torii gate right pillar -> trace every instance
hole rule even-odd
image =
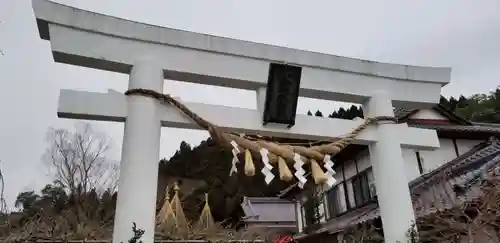
[[[393,128],[392,122],[380,122],[377,126],[376,130],[378,141],[369,146],[370,158],[374,175],[383,229],[385,242],[391,243],[402,242],[408,242],[407,233],[415,221],[415,217],[408,185],[407,180],[404,161],[401,150],[400,139]],[[363,104],[363,109],[365,117],[389,116],[393,117],[394,113],[390,95],[385,91],[375,91],[370,99]]]

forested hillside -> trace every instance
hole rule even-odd
[[[500,88],[496,88],[495,90],[487,94],[476,94],[469,97],[459,96],[458,98],[452,97],[447,98],[442,96],[440,100],[440,105],[441,105],[450,111],[464,118],[474,122],[495,123],[500,123]],[[361,107],[355,106],[354,105],[347,109],[342,108],[327,115],[328,117],[333,118],[351,119],[355,117],[363,117],[363,112]],[[320,111],[318,110],[315,112],[308,111],[308,115],[313,115],[322,117],[325,115]]]
[[[467,98],[463,96],[459,96],[458,99],[454,97],[447,98],[442,97],[439,103],[451,111],[462,117],[475,122],[496,123],[500,123],[500,88],[496,88],[496,89],[488,94],[476,94],[471,96]]]

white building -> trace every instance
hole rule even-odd
[[[406,167],[406,172],[412,196],[415,212],[417,217],[426,213],[430,208],[433,201],[445,202],[454,200],[455,196],[454,188],[462,183],[483,167],[492,163],[496,166],[500,160],[500,141],[491,137],[500,136],[500,125],[496,124],[473,123],[463,119],[447,111],[444,107],[438,105],[431,109],[414,110],[396,109],[395,113],[400,123],[405,122],[410,126],[424,128],[435,129],[439,135],[440,148],[433,151],[419,151],[406,149],[402,151]],[[305,240],[313,236],[324,235],[341,235],[343,230],[350,225],[361,223],[379,217],[379,213],[368,147],[360,145],[350,145],[335,158],[336,166],[336,185],[323,194],[320,190],[306,190],[297,194],[298,189],[290,192],[285,196],[297,198],[296,210],[298,233],[295,238]],[[313,191],[317,191],[321,195],[315,204],[319,213],[315,217],[310,209],[313,200],[309,200]],[[436,191],[434,187],[443,180],[447,182]],[[429,188],[433,188],[431,197],[424,197]],[[446,195],[446,200],[441,194]]]

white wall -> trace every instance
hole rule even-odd
[[[358,170],[360,172],[361,172],[371,167],[371,165],[369,151],[368,149],[365,150],[357,154],[356,158]],[[354,163],[353,164],[355,167]]]
[[[356,168],[355,161],[354,160],[349,160],[344,163],[344,177],[346,180],[350,180],[349,179],[357,174],[357,170]]]
[[[439,140],[440,144],[440,148],[433,151],[420,151],[421,159],[425,173],[429,172],[450,161],[457,157],[453,141],[452,139],[444,139],[440,138]]]
[[[449,119],[441,115],[440,113],[433,109],[423,109],[419,111],[411,116],[412,119],[422,119],[439,120],[449,120]]]
[[[402,153],[405,165],[406,173],[408,181],[410,181],[420,176],[420,172],[416,155],[416,151],[412,149],[402,149]]]
[[[483,142],[485,140],[473,140],[457,139],[456,142],[458,150],[460,155],[465,153],[470,150],[475,146]]]

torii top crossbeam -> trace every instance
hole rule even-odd
[[[269,45],[155,26],[117,18],[82,10],[45,0],[33,0],[33,6],[41,38],[51,41],[52,52],[56,62],[65,63],[128,74],[135,58],[145,52],[154,56],[162,65],[165,78],[176,80],[229,87],[255,90],[266,86],[269,62],[293,64],[303,66],[300,91],[300,96],[356,103],[361,103],[370,97],[370,90],[383,88],[390,91],[394,105],[399,107],[420,108],[434,104],[439,101],[441,87],[450,81],[451,68],[433,68],[381,63]]]
[[[450,68],[432,68],[380,63],[232,39],[149,25],[86,11],[44,0],[33,0],[33,6],[41,38],[51,41],[52,52],[56,62],[64,63],[124,73],[129,73],[136,57],[146,54],[155,58],[160,64],[165,78],[197,83],[255,90],[266,86],[269,62],[293,64],[303,66],[300,88],[300,96],[348,102],[361,103],[371,96],[372,90],[381,89],[388,91],[395,106],[406,107],[428,107],[439,101],[441,87],[450,81]],[[297,116],[297,125],[290,129],[276,129],[272,127],[263,127],[260,120],[261,114],[254,110],[189,103],[186,105],[223,128],[229,128],[239,132],[260,132],[264,135],[313,139],[339,138],[361,122],[336,119],[319,121],[316,117]],[[123,121],[126,116],[126,105],[124,96],[75,91],[61,91],[59,110],[59,117],[113,121]],[[409,128],[401,123],[402,146],[423,149],[439,147],[435,131]],[[196,128],[189,120],[172,109],[168,111],[162,119],[162,126],[184,128]],[[358,137],[354,143],[368,144],[376,140],[369,129]],[[224,117],[237,116],[244,119],[230,120],[222,118],[216,114],[228,114]],[[337,128],[326,132],[322,129],[326,126]]]

